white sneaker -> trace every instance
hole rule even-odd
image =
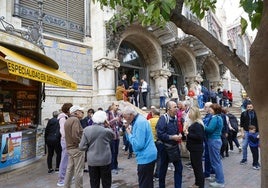
[[[260,170],[260,167],[258,166],[253,166],[253,169],[256,170]]]
[[[58,182],[57,185],[59,187],[63,187],[64,186],[64,182]]]
[[[212,176],[204,178],[210,182],[215,182],[216,178],[215,180],[215,177],[210,177]]]
[[[209,184],[210,187],[219,188],[224,188],[225,186],[225,185],[220,183],[214,182],[213,182]]]

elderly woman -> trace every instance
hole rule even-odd
[[[98,111],[92,116],[93,125],[85,128],[82,137],[79,147],[82,150],[87,150],[87,160],[89,172],[90,180],[90,184],[92,188],[100,188],[100,181],[101,179],[103,188],[110,188],[112,180],[111,175],[111,162],[112,156],[110,147],[110,143],[114,136],[112,129],[108,128],[107,114],[103,111]]]
[[[223,168],[220,154],[220,150],[222,145],[221,134],[222,134],[223,122],[221,115],[221,110],[222,112],[221,106],[218,104],[213,104],[210,106],[209,113],[213,115],[212,116],[211,120],[209,121],[207,126],[205,126],[205,131],[207,139],[208,148],[209,152],[209,156],[212,168],[215,172],[215,182],[210,183],[211,188],[212,187],[224,187],[224,179]]]

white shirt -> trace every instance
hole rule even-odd
[[[147,88],[148,86],[147,82],[143,81],[142,84],[141,88],[141,92],[147,92]]]

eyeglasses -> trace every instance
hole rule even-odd
[[[119,105],[114,105],[117,107],[119,107]]]

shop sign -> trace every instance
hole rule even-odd
[[[8,61],[7,66],[8,64],[8,69],[10,74],[12,74],[26,78],[42,82],[47,83],[52,85],[56,85],[62,87],[70,88],[75,90],[77,86],[75,85],[77,84],[70,81],[48,73],[26,66],[14,62]]]

